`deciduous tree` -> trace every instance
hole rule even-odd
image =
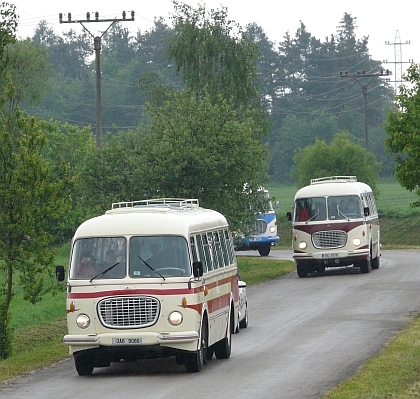
[[[315,144],[305,148],[296,154],[294,158],[295,163],[294,176],[296,177],[298,188],[308,185],[312,178],[317,178],[329,176],[356,176],[358,180],[370,185],[375,194],[378,195],[377,184],[378,175],[380,170],[380,164],[372,153],[367,152],[362,146],[351,141],[350,133],[345,131],[336,135],[330,146],[322,140],[316,140]]]
[[[1,49],[0,54],[3,67],[0,71],[2,85],[0,93],[0,262],[0,358],[7,358],[11,353],[11,338],[9,309],[14,293],[15,284],[19,284],[24,292],[24,298],[33,303],[39,301],[47,288],[46,281],[50,276],[53,253],[51,247],[52,238],[49,232],[49,226],[57,220],[66,210],[72,183],[68,176],[65,165],[62,165],[62,172],[59,179],[52,171],[49,163],[43,158],[42,150],[46,142],[46,138],[39,122],[34,118],[20,112],[18,91],[13,82],[14,73],[10,69],[17,69],[19,65],[13,57],[8,57],[7,48],[13,41],[16,16],[13,7],[9,8],[4,2],[1,7],[2,20],[0,24]]]
[[[420,67],[416,64],[412,64],[408,70],[405,79],[408,84],[401,85],[399,89],[399,94],[395,97],[396,101],[396,108],[388,113],[385,131],[389,137],[386,140],[386,145],[390,152],[394,155],[396,163],[395,171],[395,175],[401,186],[416,193],[419,199],[412,204],[415,208],[420,206]]]

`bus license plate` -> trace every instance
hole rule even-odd
[[[142,338],[113,338],[112,340],[112,344],[115,345],[141,345],[142,343]]]
[[[339,257],[339,253],[324,253],[326,254],[322,254],[322,258],[328,258],[326,259],[333,258],[337,258]]]

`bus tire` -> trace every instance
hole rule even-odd
[[[303,278],[308,276],[308,269],[306,265],[302,264],[298,265],[297,266],[297,273],[299,277]]]
[[[79,376],[87,376],[92,375],[94,368],[94,366],[90,359],[84,356],[74,356],[74,361],[76,370]]]
[[[372,260],[369,259],[361,261],[359,265],[361,273],[369,273],[371,269],[371,261]]]
[[[378,256],[373,259],[372,258],[371,267],[373,269],[378,269],[380,265],[380,257],[378,254]]]
[[[217,359],[227,359],[230,357],[231,351],[231,344],[232,332],[234,328],[233,312],[231,310],[230,312],[230,316],[227,328],[227,332],[226,337],[215,344],[214,343],[214,348],[215,354]],[[231,308],[232,310],[232,305]]]
[[[268,244],[264,244],[266,245],[259,246],[258,251],[261,257],[262,256],[268,256],[270,252],[271,248],[272,247]]]
[[[202,368],[203,364],[207,363],[208,357],[207,359],[208,337],[207,319],[203,317],[200,340],[200,347],[198,350],[188,354],[187,359],[185,365],[187,372],[191,373],[192,372],[199,372]]]

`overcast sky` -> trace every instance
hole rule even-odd
[[[278,43],[282,41],[287,30],[293,37],[302,20],[310,34],[324,42],[326,36],[336,33],[336,29],[345,12],[356,18],[356,36],[359,40],[364,36],[369,36],[369,50],[374,60],[391,62],[383,66],[394,72],[396,61],[420,63],[418,24],[417,1],[409,0],[403,4],[362,0],[342,1],[323,0],[319,1],[307,0],[285,2],[276,0],[258,0],[251,3],[238,0],[208,0],[200,2],[208,8],[227,7],[228,17],[242,26],[254,22],[261,26],[271,41]],[[122,11],[135,11],[135,21],[124,22],[124,26],[134,32],[138,30],[145,31],[152,27],[154,19],[161,16],[170,24],[169,18],[173,11],[172,0],[154,0],[144,1],[122,0],[118,2],[91,0],[86,1],[76,0],[65,2],[54,0],[5,0],[17,7],[19,18],[18,36],[22,38],[31,36],[39,21],[46,20],[51,28],[59,34],[64,30],[69,30],[70,24],[59,24],[59,13],[66,14],[70,12],[73,19],[86,19],[86,12],[94,13],[99,12],[100,19],[111,18],[122,18]],[[108,27],[110,23],[91,23],[86,26],[96,35]],[[184,2],[196,8],[199,1],[184,0]],[[80,24],[71,24],[72,28],[82,30]],[[405,43],[400,45],[394,45],[394,43]],[[403,64],[404,68],[410,64]]]

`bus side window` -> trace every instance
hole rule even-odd
[[[197,242],[197,247],[199,256],[203,266],[203,271],[205,274],[208,270],[208,265],[204,249],[203,240],[202,235],[198,234],[197,234],[196,238]]]
[[[227,245],[224,233],[221,229],[219,232],[219,236],[220,240],[222,253],[223,257],[224,266],[230,265],[229,264],[228,245]]]
[[[212,231],[207,233],[209,251],[210,253],[211,265],[211,269],[217,269],[218,267],[218,263],[217,252],[216,254],[214,239]]]
[[[230,236],[229,232],[226,228],[224,231],[224,233],[226,242],[228,257],[229,255],[229,263],[232,264],[234,263],[234,248],[233,243]]]
[[[213,235],[214,239],[214,243],[215,251],[217,254],[219,268],[225,267],[224,266],[224,262],[222,254],[222,250],[221,246],[220,237],[218,232],[214,232]]]
[[[198,261],[198,259],[196,249],[195,240],[194,236],[191,236],[190,239],[191,250],[193,259],[193,262]]]

